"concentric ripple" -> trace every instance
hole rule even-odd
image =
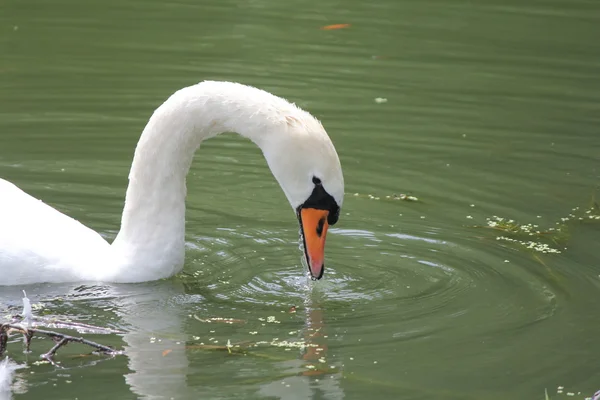
[[[301,253],[295,250],[294,242],[280,239],[292,236],[289,231],[221,230],[219,238],[202,238],[203,245],[210,253],[195,256],[191,267],[206,288],[202,292],[208,297],[229,305],[254,305],[283,307],[303,303],[307,296],[318,293],[323,306],[334,304],[338,307],[351,309],[355,318],[385,319],[392,313],[397,320],[413,320],[437,328],[454,324],[446,318],[466,315],[491,321],[481,326],[481,330],[500,329],[525,325],[551,315],[555,307],[554,294],[547,284],[514,263],[505,263],[501,254],[495,255],[485,250],[477,250],[471,247],[469,242],[455,243],[430,236],[418,236],[394,232],[376,232],[364,230],[332,229],[328,245],[325,279],[313,283],[306,276]]]

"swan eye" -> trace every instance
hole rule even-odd
[[[315,185],[321,185],[321,183],[322,183],[320,179],[316,177],[314,177],[313,176],[312,181]]]

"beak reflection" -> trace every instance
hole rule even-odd
[[[324,271],[324,250],[327,231],[329,225],[327,219],[330,211],[311,208],[301,208],[299,215],[306,259],[313,280],[321,279]]]

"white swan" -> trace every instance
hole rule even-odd
[[[130,172],[120,230],[111,246],[99,234],[24,192],[10,182],[0,179],[0,286],[44,282],[96,281],[113,282],[141,282],[169,277],[183,269],[184,255],[186,176],[196,150],[203,140],[225,132],[236,132],[248,138],[260,147],[271,170],[297,214],[305,244],[305,254],[312,277],[319,280],[324,270],[324,245],[328,226],[336,223],[343,200],[344,185],[341,167],[335,148],[319,121],[309,114],[283,99],[264,91],[237,83],[206,81],[177,91],[155,111],[143,131],[136,148]]]

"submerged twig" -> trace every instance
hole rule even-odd
[[[59,349],[70,342],[80,343],[94,348],[101,353],[108,355],[116,355],[123,354],[123,352],[101,344],[85,339],[82,337],[76,337],[56,332],[34,328],[27,328],[21,325],[10,323],[7,323],[0,325],[0,357],[6,351],[9,333],[15,331],[24,335],[27,350],[29,350],[32,337],[36,334],[44,335],[53,339],[56,343],[49,351],[41,356],[43,358],[50,361]]]
[[[39,357],[46,360],[52,364],[52,365],[56,366],[56,365],[53,360],[53,356],[55,355],[57,350],[68,343],[68,339],[64,338],[62,339],[61,339],[52,347],[48,353],[43,354]]]

